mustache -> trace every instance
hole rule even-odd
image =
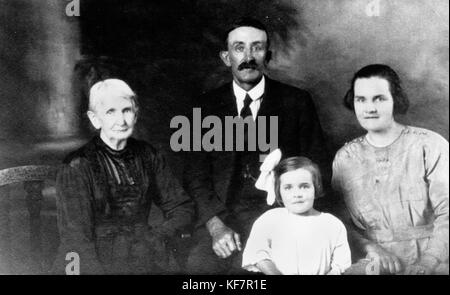
[[[251,60],[249,61],[245,61],[241,63],[238,67],[239,72],[240,71],[244,69],[257,69],[258,66],[255,60]]]

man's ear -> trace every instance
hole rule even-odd
[[[91,123],[94,127],[95,129],[99,129],[101,128],[101,124],[100,124],[99,120],[96,115],[93,111],[87,111],[87,114]]]
[[[266,54],[265,64],[266,62],[266,64],[269,63],[272,58],[272,51],[270,50],[268,50]]]
[[[231,63],[229,59],[229,51],[220,51],[220,53],[219,54],[221,59],[226,66],[229,67],[231,66]]]

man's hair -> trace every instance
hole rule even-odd
[[[383,64],[374,64],[363,67],[355,73],[351,81],[351,85],[344,98],[344,103],[345,107],[353,111],[354,111],[354,86],[357,79],[365,78],[369,78],[376,77],[384,79],[388,82],[389,86],[389,90],[393,98],[394,103],[393,112],[394,115],[399,114],[405,114],[409,107],[409,101],[407,96],[402,87],[400,78],[394,70],[388,66]]]
[[[108,79],[97,82],[93,85],[90,90],[89,95],[89,110],[94,112],[97,105],[100,101],[114,97],[122,97],[130,100],[131,101],[135,112],[137,113],[139,108],[138,103],[137,96],[127,83],[122,80],[118,79]]]
[[[256,19],[251,17],[242,17],[233,22],[225,32],[223,40],[224,40],[224,47],[226,51],[228,47],[228,39],[229,33],[237,28],[242,27],[250,27],[255,28],[261,30],[265,32],[267,37],[267,43],[266,48],[268,51],[270,43],[268,31],[266,27],[263,23]]]
[[[298,169],[305,169],[311,173],[313,183],[315,191],[315,198],[322,197],[324,193],[323,189],[322,178],[318,165],[309,159],[305,157],[291,157],[281,161],[274,169],[275,186],[275,190],[276,200],[278,204],[282,205],[282,200],[280,192],[280,178],[284,173],[297,170]]]

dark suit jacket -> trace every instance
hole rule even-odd
[[[323,173],[327,175],[329,168],[328,155],[324,141],[323,134],[313,102],[308,92],[267,78],[262,102],[257,116],[278,116],[278,142],[284,158],[295,156],[305,156],[319,164]],[[203,224],[215,215],[221,215],[227,212],[226,203],[230,195],[230,183],[233,172],[236,152],[217,151],[209,152],[188,152],[186,159],[183,181],[186,190],[197,203],[198,225]],[[231,82],[220,87],[199,97],[197,108],[201,106],[202,118],[212,114],[222,118],[226,116],[238,116],[237,106]]]

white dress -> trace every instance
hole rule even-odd
[[[282,274],[289,275],[309,275],[340,274],[346,270],[351,264],[351,256],[345,227],[339,219],[328,213],[322,213],[312,216],[305,216],[289,213],[286,208],[275,208],[266,212],[257,219],[254,224],[244,250],[242,267],[250,271],[259,271],[255,264],[266,259],[271,260]]]

